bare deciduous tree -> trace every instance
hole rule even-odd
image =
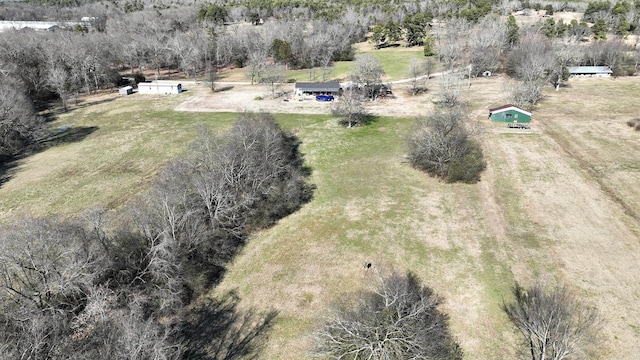
[[[527,289],[516,283],[512,290],[514,298],[513,302],[506,302],[501,306],[511,321],[522,335],[524,345],[523,347],[531,360],[559,360],[572,358],[576,356],[588,354],[588,345],[594,345],[601,322],[595,308],[589,306],[578,299],[564,286],[547,289],[539,282]]]
[[[265,68],[267,64],[267,58],[268,52],[264,49],[257,49],[254,51],[249,53],[248,67],[247,71],[247,75],[251,80],[252,85],[259,80],[262,76],[264,72]]]
[[[628,46],[624,42],[623,40],[617,39],[613,39],[605,42],[602,47],[601,63],[606,66],[607,66],[613,70],[615,76],[619,75],[620,71],[619,66],[623,60],[628,50]]]
[[[42,359],[56,357],[56,354],[64,354],[70,331],[69,325],[74,316],[83,309],[87,295],[96,280],[100,275],[103,257],[95,243],[76,223],[55,222],[48,219],[34,219],[4,230],[0,238],[3,245],[0,255],[0,306],[2,307],[0,327],[0,342],[9,348],[9,353],[31,354],[25,358]]]
[[[367,115],[364,104],[362,91],[356,88],[350,88],[345,90],[336,102],[332,105],[331,109],[332,115],[340,117],[340,122],[345,124],[350,128],[356,125],[362,124],[366,119]]]
[[[54,309],[63,308],[72,310],[77,306],[78,296],[84,293],[96,276],[94,267],[101,258],[97,248],[84,235],[84,230],[76,224],[50,221],[45,219],[36,219],[15,227],[10,231],[5,231],[2,241],[5,250],[0,254],[0,285],[6,296],[13,298],[17,302],[27,302],[39,309]]]
[[[66,351],[64,355],[66,359],[79,360],[85,359],[114,360],[139,359],[162,360],[175,360],[180,359],[184,348],[178,337],[179,327],[167,322],[160,323],[151,317],[145,317],[145,302],[140,295],[133,295],[127,305],[123,307],[117,303],[125,296],[108,289],[100,288],[93,293],[88,300],[85,308],[76,318],[72,324],[71,345]]]
[[[477,77],[486,71],[495,72],[501,59],[502,50],[507,41],[507,28],[505,23],[503,23],[499,17],[488,16],[481,19],[476,28],[473,34],[470,46],[471,56],[470,62],[472,67],[472,74]]]
[[[408,68],[408,74],[411,80],[412,87],[411,90],[413,96],[421,92],[426,91],[426,87],[425,83],[429,76],[430,69],[428,69],[429,65],[426,64],[430,59],[423,61],[416,58],[411,58]]]
[[[437,30],[436,36],[438,47],[438,55],[440,59],[450,71],[459,66],[463,66],[467,61],[464,57],[467,52],[469,33],[471,26],[468,21],[463,18],[457,18],[455,19],[450,19]]]
[[[515,74],[518,79],[524,81],[531,81],[545,79],[547,69],[553,65],[553,54],[551,44],[548,38],[536,32],[531,32],[522,36],[519,46],[512,52],[516,62],[515,69]]]
[[[449,71],[441,74],[440,79],[440,91],[438,95],[440,100],[440,104],[447,107],[454,107],[460,104],[464,84],[463,74],[459,72]]]
[[[386,359],[462,359],[462,351],[448,329],[448,317],[438,309],[440,298],[429,288],[421,284],[415,275],[410,273],[403,275],[394,272],[388,275],[378,274],[379,283],[373,290],[357,294],[348,301],[336,305],[330,318],[315,335],[315,347],[313,355],[321,358]]]
[[[67,109],[68,95],[69,89],[68,80],[70,77],[68,72],[63,65],[57,64],[56,65],[52,65],[48,68],[47,79],[47,85],[55,92],[60,96],[62,103],[63,109],[66,113]]]
[[[379,60],[373,56],[367,55],[363,55],[357,57],[352,69],[352,80],[367,92],[369,99],[375,99],[377,91],[378,91],[382,84],[382,78],[385,73]]]
[[[264,67],[264,70],[260,78],[259,82],[266,85],[269,89],[271,93],[271,97],[275,99],[277,95],[276,91],[282,84],[285,80],[285,71],[281,65],[273,64],[269,64]]]
[[[207,42],[206,36],[201,29],[196,29],[178,33],[171,37],[168,42],[168,46],[174,58],[178,59],[178,67],[184,71],[186,75],[191,77],[195,80],[196,77],[205,57]]]
[[[548,70],[549,72],[548,76],[550,81],[556,90],[558,90],[562,82],[567,80],[569,75],[568,67],[578,63],[583,55],[581,47],[575,44],[569,43],[553,43],[553,50],[555,61],[552,67]]]
[[[9,74],[5,75],[0,74],[0,161],[5,157],[10,157],[15,155],[27,146],[35,142],[46,134],[44,120],[36,116],[34,107],[31,102],[21,90],[22,86],[19,81]]]
[[[520,106],[528,106],[535,105],[543,96],[542,90],[552,74],[548,70],[554,68],[555,59],[552,47],[548,38],[536,32],[530,32],[521,37],[519,46],[511,52],[508,67],[508,71],[517,78],[521,82],[512,86],[512,99],[514,103]]]
[[[529,108],[539,102],[543,97],[543,90],[547,82],[541,78],[536,80],[522,81],[512,81],[507,84],[508,88],[506,89],[509,94],[510,92],[510,98],[515,105],[525,108]]]
[[[198,138],[183,159],[177,161],[166,170],[152,192],[147,196],[134,217],[140,233],[144,234],[146,256],[142,266],[145,281],[162,284],[168,293],[161,297],[171,298],[180,295],[175,285],[181,271],[175,263],[183,263],[187,266],[202,266],[201,271],[215,278],[242,243],[248,229],[271,225],[276,219],[289,214],[310,198],[310,188],[306,183],[295,139],[282,131],[269,114],[242,114],[229,132],[216,134],[203,127]]]

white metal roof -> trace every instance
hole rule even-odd
[[[509,104],[499,107],[490,109],[489,108],[490,114],[499,113],[510,110],[515,110],[521,113],[525,114],[532,117],[532,113],[514,105]]]
[[[571,75],[572,74],[599,74],[597,73],[606,74],[610,74],[613,72],[612,71],[609,67],[605,66],[576,66],[574,67],[569,67],[568,69]]]

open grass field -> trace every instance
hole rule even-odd
[[[60,134],[48,144],[47,149],[9,164],[0,171],[0,222],[5,222],[24,214],[43,215],[59,214],[64,216],[76,213],[91,206],[102,206],[112,209],[118,208],[151,183],[166,162],[185,151],[187,143],[192,140],[199,123],[210,123],[220,127],[229,126],[237,116],[230,114],[190,114],[171,111],[177,104],[189,98],[188,92],[179,98],[146,96],[120,97],[116,93],[93,96],[79,103],[75,110],[58,116],[50,125],[52,129],[59,129]]]
[[[366,54],[374,57],[378,59],[382,65],[386,74],[383,81],[392,81],[407,78],[408,69],[411,58],[416,58],[424,60],[423,51],[421,47],[404,48],[405,47],[393,47],[376,50],[372,44],[366,43],[357,44],[356,50],[358,55]],[[313,69],[287,70],[285,78],[303,82],[310,81],[322,81],[322,68],[316,68]],[[353,62],[349,61],[335,62],[326,80],[332,80],[347,81],[351,73]],[[223,74],[220,81],[234,82],[249,81],[249,79],[246,75],[246,69],[236,68]],[[439,70],[433,69],[432,73]]]
[[[307,359],[313,328],[329,314],[328,305],[346,293],[373,285],[376,271],[362,269],[363,260],[377,267],[412,271],[444,298],[443,308],[451,317],[452,331],[460,341],[468,359],[514,359],[517,338],[499,307],[514,280],[527,284],[535,278],[565,283],[587,302],[596,305],[606,320],[597,359],[635,359],[640,351],[640,309],[637,305],[640,287],[640,134],[625,125],[626,119],[638,117],[637,102],[640,86],[637,78],[570,80],[569,87],[550,92],[534,112],[531,131],[513,130],[487,121],[488,108],[505,103],[504,82],[501,78],[473,80],[465,96],[471,107],[471,121],[479,121],[485,130],[481,138],[489,166],[478,185],[443,184],[411,168],[404,160],[403,142],[415,118],[380,117],[368,126],[352,129],[340,128],[331,116],[319,114],[277,114],[280,124],[300,138],[306,162],[313,170],[311,180],[317,187],[313,200],[274,227],[254,235],[230,267],[222,283],[210,296],[236,289],[242,307],[260,312],[276,309],[279,313],[260,359]],[[183,152],[201,122],[218,129],[230,126],[235,114],[173,111],[198,93],[190,91],[178,97],[105,96],[94,103],[90,101],[51,123],[54,128],[71,125],[67,133],[78,135],[21,160],[3,173],[7,179],[0,184],[0,218],[4,221],[25,213],[71,215],[96,204],[118,209],[136,194],[144,191],[168,160]],[[430,94],[414,101],[428,101]],[[386,104],[393,115],[393,101]],[[401,106],[412,106],[406,98]]]
[[[482,140],[488,159],[488,169],[479,185],[445,185],[411,169],[403,160],[402,140],[413,122],[409,119],[382,118],[370,126],[349,131],[321,118],[296,127],[318,188],[314,200],[297,213],[280,222],[277,226],[254,237],[233,265],[217,293],[236,289],[247,307],[265,310],[273,308],[281,312],[263,359],[306,359],[310,333],[319,321],[328,316],[327,305],[352,290],[369,287],[376,277],[362,268],[362,261],[370,261],[376,266],[413,271],[445,298],[445,308],[451,316],[453,328],[470,359],[513,359],[515,354],[516,339],[499,307],[514,280],[527,284],[535,279],[566,284],[584,300],[598,307],[606,321],[601,344],[597,344],[598,358],[634,359],[640,349],[637,341],[640,312],[636,306],[640,288],[636,281],[640,262],[638,207],[640,196],[638,189],[640,136],[623,123],[638,112],[633,106],[640,85],[634,78],[613,80],[577,80],[558,92],[551,92],[535,112],[531,132],[508,131],[504,125],[486,122],[487,108],[499,104],[504,83],[501,79],[474,81],[466,97],[474,109],[472,117],[486,128]]]

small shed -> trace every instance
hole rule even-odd
[[[129,95],[133,93],[133,87],[131,86],[127,86],[122,88],[121,88],[117,91],[119,91],[119,95]]]
[[[148,82],[142,82],[138,83],[138,94],[157,94],[161,95],[166,94],[179,94],[183,91],[180,83],[168,81],[152,81]]]
[[[511,104],[507,104],[499,107],[489,109],[489,117],[492,121],[496,122],[515,123],[529,123],[531,120],[532,113]]]
[[[335,96],[340,94],[341,88],[339,82],[335,81],[330,81],[328,82],[296,82],[295,87],[295,92],[296,96],[302,97],[306,96],[329,95]]]
[[[568,70],[571,77],[610,77],[613,72],[609,67],[605,66],[577,66],[573,67],[569,67]]]

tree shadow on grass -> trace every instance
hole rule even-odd
[[[0,188],[7,182],[12,179],[15,174],[20,163],[20,161],[15,159],[10,161],[6,161],[6,162],[2,159],[0,159]]]
[[[217,86],[213,92],[215,93],[219,92],[223,92],[232,90],[235,87],[232,85],[228,85],[226,86],[218,87]]]
[[[185,319],[181,336],[186,348],[183,359],[252,359],[257,358],[277,315],[277,312],[273,310],[263,314],[258,313],[251,309],[247,310],[237,309],[240,300],[234,290],[217,299],[208,298],[190,312]]]
[[[37,102],[36,107],[40,116],[44,117],[47,122],[55,120],[58,115],[65,114],[77,109],[81,109],[114,101],[119,97],[114,96],[100,99],[95,99],[91,97],[86,97],[86,95],[79,98],[70,97],[67,101],[68,106],[66,112],[63,108],[61,99]]]
[[[93,99],[83,99],[76,102],[75,103],[75,105],[72,105],[70,110],[80,109],[88,107],[106,103],[114,101],[118,97],[111,97],[97,100]],[[74,103],[73,101],[70,101],[70,103]]]
[[[83,140],[92,133],[100,128],[96,126],[82,127],[72,127],[68,125],[64,125],[53,130],[45,137],[38,142],[31,153],[42,151],[52,147],[64,144],[79,142]]]
[[[351,127],[355,127],[366,126],[375,123],[380,118],[377,116],[373,115],[366,113],[368,114],[361,114],[355,122],[355,124]],[[344,118],[340,118],[338,121],[339,124],[346,127],[349,127],[349,122],[348,120]]]
[[[10,180],[14,177],[23,161],[30,156],[55,146],[64,144],[78,142],[82,140],[100,128],[94,126],[88,127],[79,127],[63,126],[51,131],[44,137],[18,155],[11,157],[0,157],[0,187]]]
[[[369,114],[365,114],[361,122],[363,126],[364,125],[369,125],[375,123],[377,120],[378,122],[379,117],[374,115]]]

